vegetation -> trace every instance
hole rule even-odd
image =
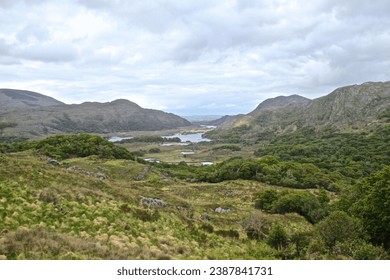
[[[321,169],[312,164],[304,164],[292,162],[281,162],[272,156],[265,156],[258,159],[233,158],[214,165],[205,167],[191,166],[186,164],[182,164],[174,166],[164,166],[164,168],[168,168],[171,174],[185,180],[189,178],[199,181],[211,182],[215,183],[230,180],[244,179],[245,180],[254,180],[265,183],[287,187],[304,189],[313,188],[322,188],[330,190],[335,190],[336,186],[334,182],[342,177],[338,174],[332,174],[329,172]]]
[[[0,152],[13,152],[22,151],[30,149],[35,149],[38,153],[57,159],[65,159],[75,157],[85,157],[93,155],[103,158],[130,159],[134,159],[133,155],[123,147],[117,146],[101,137],[87,134],[79,134],[75,135],[61,135],[51,136],[39,141],[18,142],[13,144],[0,144]]]
[[[179,164],[147,163],[137,158],[125,148],[134,145],[141,156],[147,153],[163,155],[167,149],[147,141],[117,145],[97,136],[85,134],[52,136],[41,140],[0,144],[0,167],[0,258],[7,259],[388,259],[390,250],[390,171],[387,152],[388,130],[384,128],[368,134],[357,134],[355,140],[350,134],[339,134],[330,131],[320,134],[305,130],[270,141],[263,147],[255,146],[257,157],[233,157],[208,166],[198,166],[183,162]],[[226,151],[246,155],[249,147],[239,144],[206,144],[190,146],[198,154]],[[48,164],[50,158],[61,160],[61,164]]]
[[[123,144],[128,143],[138,143],[136,142],[145,143],[155,143],[174,142],[181,142],[180,138],[176,137],[169,138],[165,137],[155,136],[140,136],[136,137],[127,139],[122,139],[119,143]]]
[[[372,172],[380,170],[385,166],[390,164],[390,126],[385,126],[369,134],[365,133],[338,133],[332,129],[321,132],[317,132],[313,129],[303,129],[291,134],[275,138],[266,145],[255,152],[256,156],[272,155],[283,161],[291,161],[301,163],[308,163],[313,164],[320,168],[339,173],[347,177],[358,179],[370,175]]]

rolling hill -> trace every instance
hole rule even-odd
[[[0,90],[0,102],[1,108],[0,121],[13,123],[17,126],[5,130],[4,134],[31,137],[51,134],[74,133],[86,132],[91,133],[106,133],[151,130],[171,129],[190,125],[190,122],[176,115],[157,110],[147,109],[142,108],[136,104],[125,99],[121,99],[106,103],[90,102],[68,105],[49,97],[37,93],[17,90]]]

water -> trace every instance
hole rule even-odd
[[[174,145],[181,146],[189,145],[191,143],[208,142],[212,140],[206,138],[202,138],[202,137],[204,133],[198,132],[200,133],[193,133],[185,134],[177,133],[173,135],[169,136],[161,136],[168,139],[173,138],[180,138],[181,142],[177,143],[174,142],[170,143],[165,143],[161,145],[164,146],[170,146]],[[118,142],[124,139],[130,139],[133,137],[122,137],[114,136],[109,139],[109,141],[114,142]]]
[[[204,138],[202,137],[204,133],[193,133],[185,134],[177,133],[171,136],[162,136],[165,138],[180,138],[181,142],[185,142],[184,143],[188,142],[192,143],[207,142],[211,141],[210,139]]]
[[[110,138],[109,137],[108,141],[113,142],[118,142],[122,140],[128,139],[132,139],[134,137],[122,137],[114,136]]]

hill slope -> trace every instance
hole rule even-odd
[[[67,105],[43,95],[28,92],[23,94],[15,90],[3,92],[2,106],[12,108],[12,110],[2,110],[1,120],[18,124],[13,128],[8,128],[5,132],[9,135],[27,136],[27,137],[51,134],[72,133],[86,132],[93,133],[107,133],[146,130],[156,130],[176,128],[190,125],[190,122],[176,115],[157,110],[145,109],[130,101],[121,99],[105,103],[91,102],[87,102],[80,104]]]
[[[15,110],[20,109],[27,109],[48,106],[66,105],[64,103],[59,101],[55,99],[41,94],[36,92],[28,91],[24,90],[6,89],[0,89],[0,111],[2,112]]]
[[[390,108],[390,82],[368,82],[361,85],[355,85],[340,88],[323,97],[312,100],[309,100],[299,96],[279,97],[267,100],[260,104],[255,110],[248,114],[238,118],[229,126],[214,133],[214,138],[229,138],[229,135],[236,135],[235,131],[239,130],[239,136],[248,139],[255,139],[259,140],[263,137],[265,133],[278,135],[283,134],[290,133],[302,128],[313,128],[318,131],[331,128],[341,132],[356,131],[368,131],[376,128],[387,122]],[[212,133],[207,137],[213,137]]]

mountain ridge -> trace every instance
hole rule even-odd
[[[25,109],[37,107],[56,106],[61,106],[66,104],[62,102],[53,98],[36,92],[25,90],[12,89],[2,88],[0,91],[0,108],[2,112],[20,109]]]
[[[333,129],[341,132],[358,131],[368,131],[389,122],[386,118],[382,118],[381,115],[387,115],[390,111],[390,82],[367,82],[360,85],[351,85],[338,88],[326,95],[312,100],[299,99],[303,102],[293,102],[285,97],[278,97],[265,100],[253,111],[245,115],[237,117],[230,125],[224,125],[217,131],[208,135],[208,137],[221,138],[227,137],[231,134],[235,134],[237,139],[237,133],[233,130],[240,130],[239,137],[243,139],[256,139],[260,141],[265,134],[264,133],[280,135],[290,133],[303,128],[315,128],[315,130]],[[279,103],[277,99],[284,101]]]
[[[83,132],[92,133],[108,133],[146,130],[157,130],[178,128],[192,125],[189,121],[174,114],[152,109],[144,109],[137,104],[125,99],[119,99],[109,102],[102,103],[98,102],[86,102],[79,104],[66,104],[47,96],[34,92],[6,89],[0,92],[1,109],[0,120],[16,124],[16,126],[5,129],[6,135],[14,136],[15,135],[31,138],[50,134],[77,133]],[[31,104],[23,102],[30,98],[35,103]],[[15,98],[19,102],[12,102]]]

